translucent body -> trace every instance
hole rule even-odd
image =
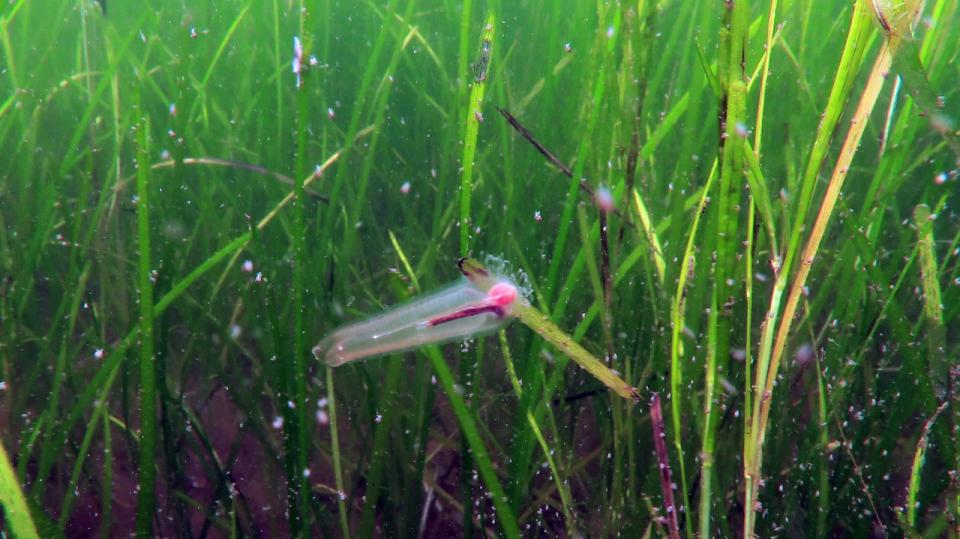
[[[390,309],[376,316],[338,328],[313,348],[313,354],[331,366],[337,366],[361,359],[414,348],[429,344],[443,343],[492,332],[505,325],[510,319],[510,308],[517,297],[516,286],[501,279],[487,291],[465,279],[434,293]]]

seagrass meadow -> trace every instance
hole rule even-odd
[[[454,0],[7,0],[0,13],[0,536],[329,537],[960,537],[960,30],[958,0],[502,1]],[[310,350],[338,327],[486,270],[511,278],[521,293],[509,314],[494,304],[430,320],[430,326],[463,317],[512,317],[498,332],[330,367]]]

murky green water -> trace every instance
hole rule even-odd
[[[665,535],[856,536],[957,533],[958,393],[958,155],[957,2],[929,1],[915,19],[909,3],[733,2],[267,1],[152,2],[21,0],[0,7],[0,438],[11,465],[0,467],[1,528],[16,535],[157,536],[624,536]],[[522,318],[499,333],[328,368],[310,350],[335,328],[456,281],[461,256],[475,256],[517,284],[524,300],[559,327],[545,342]],[[426,317],[430,327],[517,314],[480,297]],[[637,389],[638,403],[592,369],[570,343]]]

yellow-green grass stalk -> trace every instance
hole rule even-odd
[[[664,260],[663,251],[659,237],[654,227],[648,210],[646,205],[636,189],[632,189],[632,196],[633,206],[636,217],[636,221],[640,223],[642,233],[648,244],[652,261],[653,260],[658,282],[662,287],[666,276],[666,265]]]
[[[928,360],[931,379],[938,385],[938,393],[948,397],[947,388],[950,378],[945,347],[945,331],[943,319],[943,306],[941,289],[939,283],[939,273],[933,227],[935,217],[927,204],[919,204],[914,209],[914,223],[917,229],[922,288],[923,292],[923,312],[927,327]]]
[[[462,115],[463,125],[461,166],[459,196],[459,235],[461,256],[470,256],[473,221],[471,205],[474,182],[474,170],[477,157],[477,142],[480,124],[484,121],[483,102],[485,91],[491,72],[495,38],[495,17],[492,10],[488,15],[481,33],[479,52],[472,77],[461,71],[460,87],[462,92],[468,80],[472,81],[470,95]],[[473,454],[468,440],[464,439],[461,445],[461,492],[465,506],[472,505],[472,488],[470,478],[473,465]],[[476,359],[463,357],[460,363],[461,382],[468,387],[473,387],[478,362]],[[465,50],[466,37],[470,16],[470,5],[463,7],[461,34],[461,51],[460,66],[462,71],[466,61]],[[468,537],[472,534],[472,517],[469,511],[465,511],[463,521],[465,533]],[[471,405],[476,402],[471,398]]]
[[[914,223],[917,229],[922,288],[927,341],[927,367],[938,397],[945,403],[951,403],[952,411],[948,418],[953,436],[952,444],[953,456],[953,470],[960,470],[960,433],[956,430],[960,420],[960,368],[950,362],[947,357],[942,294],[939,282],[940,271],[935,248],[936,244],[933,227],[935,216],[926,204],[918,204],[914,210]],[[955,519],[960,515],[960,493],[954,492],[948,496],[947,508]]]
[[[342,467],[338,427],[338,419],[334,380],[331,366],[325,366],[326,376],[326,386],[330,423],[331,445],[331,457],[334,469],[335,484],[337,491],[337,502],[340,530],[343,537],[350,537],[349,521],[345,502],[346,498]]]
[[[752,401],[750,436],[743,449],[744,459],[743,469],[745,490],[744,511],[744,538],[752,538],[755,524],[757,491],[761,479],[757,475],[760,464],[758,420],[760,390],[765,386],[770,365],[770,351],[774,329],[779,318],[781,301],[786,288],[793,259],[799,247],[801,232],[805,229],[806,214],[811,202],[816,179],[848,96],[867,47],[871,23],[866,0],[859,0],[854,7],[851,23],[824,113],[820,121],[800,187],[801,191],[789,241],[785,252],[776,259],[773,266],[776,278],[760,338],[760,345],[755,371]]]
[[[546,341],[572,360],[619,396],[630,401],[639,401],[639,395],[636,389],[628,384],[616,373],[587,351],[570,336],[564,332],[545,315],[529,305],[515,305],[514,314],[520,322],[532,329]]]
[[[917,532],[914,528],[917,524],[918,495],[920,491],[921,475],[928,448],[928,437],[935,421],[942,411],[950,404],[945,400],[925,423],[918,440],[912,461],[906,496],[906,514],[903,518],[910,531]],[[897,511],[896,515],[901,516],[901,512]]]
[[[686,244],[677,278],[677,285],[672,299],[670,316],[671,326],[670,368],[671,419],[674,431],[672,436],[677,455],[681,486],[680,501],[684,507],[689,507],[686,471],[682,441],[683,437],[682,422],[682,407],[683,361],[685,357],[685,350],[680,338],[686,325],[685,318],[687,287],[693,276],[695,262],[694,251],[702,217],[717,175],[717,160],[714,160],[688,232]]]
[[[12,466],[2,442],[0,442],[0,507],[3,511],[7,526],[12,533],[13,537],[30,539],[39,537],[38,533],[16,474]]]
[[[718,371],[725,372],[730,356],[732,307],[727,304],[740,293],[735,280],[738,252],[739,213],[742,180],[744,175],[747,131],[746,102],[748,77],[745,71],[745,61],[749,31],[749,1],[737,0],[724,10],[721,24],[718,72],[721,93],[719,107],[719,176],[714,245],[715,260],[711,264],[711,280],[710,307],[707,319],[707,339],[701,431],[699,509],[699,535],[704,538],[711,535],[716,432],[720,417],[716,408]],[[676,403],[680,398],[679,394],[671,393],[671,402]],[[692,526],[687,526],[687,534],[691,534]]]
[[[774,385],[794,317],[808,276],[833,213],[834,208],[874,106],[876,102],[892,60],[890,47],[885,42],[876,60],[850,123],[850,128],[846,136],[808,239],[801,255],[799,267],[791,285],[780,323],[776,330],[776,341],[772,342],[782,290],[775,285],[766,322],[761,337],[756,380],[757,393],[754,398],[752,437],[745,460],[745,475],[748,496],[745,503],[745,520],[744,537],[752,536],[755,523],[757,495],[761,478],[762,452],[772,398]],[[792,259],[789,250],[777,284],[789,271],[787,261]]]
[[[491,12],[488,16],[482,32],[480,53],[464,120],[463,150],[461,166],[460,203],[460,246],[461,256],[470,256],[471,218],[471,202],[473,186],[473,172],[475,164],[479,126],[483,121],[483,102],[486,85],[491,72],[490,68],[492,63],[495,38],[495,15]]]

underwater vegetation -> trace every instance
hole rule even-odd
[[[960,537],[960,148],[960,6],[956,0],[579,1],[315,0],[134,2],[8,0],[0,10],[0,536],[634,537]]]

